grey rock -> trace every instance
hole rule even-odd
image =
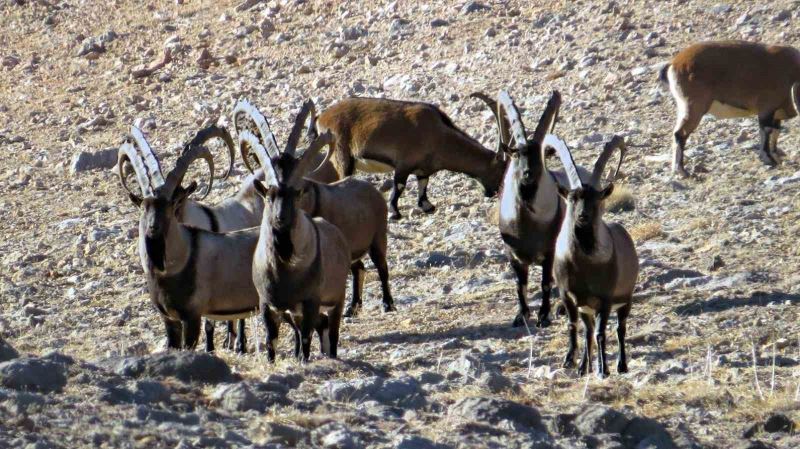
[[[481,11],[490,10],[491,8],[485,4],[474,1],[469,1],[464,4],[460,10],[461,14],[468,14]]]
[[[5,362],[19,357],[19,352],[15,349],[0,336],[0,362]]]
[[[478,379],[477,384],[485,388],[492,393],[498,393],[505,390],[509,390],[518,389],[517,385],[512,382],[509,378],[497,372],[489,371],[483,373]]]
[[[336,401],[359,401],[374,400],[387,405],[394,405],[412,408],[419,408],[426,404],[425,393],[416,379],[406,376],[394,379],[387,379],[374,376],[366,378],[348,381],[336,380],[327,381],[318,389],[318,393],[324,398]]]
[[[638,449],[671,449],[675,447],[672,437],[663,425],[652,419],[643,417],[637,417],[632,419],[622,433],[623,439],[628,447],[632,447]]]
[[[212,355],[206,353],[189,351],[172,351],[141,357],[112,358],[98,362],[98,364],[120,375],[131,377],[144,377],[157,378],[172,377],[185,382],[196,382],[213,384],[229,382],[236,380],[227,364],[222,360]]]
[[[780,10],[774,17],[773,15],[772,21],[775,22],[780,22],[788,20],[792,17],[792,14],[790,10]]]
[[[503,427],[509,430],[547,435],[547,431],[537,409],[505,399],[481,397],[474,397],[460,399],[448,409],[448,415],[462,418],[480,423]]]
[[[435,28],[438,27],[444,27],[449,25],[449,21],[442,19],[435,19],[430,22],[430,26]]]
[[[295,447],[302,442],[308,440],[309,436],[309,432],[307,430],[300,427],[282,424],[273,422],[265,425],[264,433],[265,437],[262,443],[267,444],[283,444],[291,447]]]
[[[105,42],[99,38],[91,37],[84,39],[77,54],[78,57],[87,55],[91,53],[104,53],[106,50],[105,46]]]
[[[710,8],[710,13],[720,15],[725,14],[731,12],[732,8],[730,5],[726,4],[718,4],[716,5],[715,5]]]
[[[468,353],[462,353],[459,358],[449,363],[446,370],[446,377],[451,380],[460,379],[465,382],[469,381],[471,379],[477,379],[483,370],[481,366],[481,361]]]
[[[0,364],[0,384],[10,389],[44,392],[60,392],[67,383],[67,378],[66,374],[67,368],[64,364],[41,358],[18,358]]]
[[[94,152],[82,151],[73,157],[71,164],[71,173],[74,174],[90,170],[99,169],[108,169],[116,167],[118,150],[115,148],[109,148]]]
[[[429,439],[419,436],[411,436],[405,435],[397,438],[393,443],[395,449],[448,449],[450,446],[435,443]]]
[[[323,436],[321,440],[323,447],[337,449],[359,449],[364,447],[357,437],[357,436],[347,429],[337,429]]]
[[[40,412],[46,403],[45,397],[39,394],[23,391],[4,390],[0,388],[0,400],[9,411],[18,415],[28,414]]]
[[[151,421],[159,423],[172,422],[183,424],[189,426],[199,425],[200,421],[200,417],[195,413],[187,413],[181,414],[163,410],[159,410],[143,405],[139,405],[136,409],[136,418],[140,421]]]
[[[620,434],[627,427],[630,422],[628,418],[620,412],[604,405],[593,405],[587,407],[576,417],[575,424],[576,428],[584,435],[590,435],[604,433]]]
[[[774,433],[778,432],[793,433],[795,428],[794,421],[785,415],[783,414],[773,414],[768,418],[764,424],[764,431]]]
[[[248,385],[244,383],[237,383],[235,384],[228,384],[220,385],[213,394],[214,400],[220,404],[225,410],[232,411],[241,411],[254,410],[263,411],[266,405],[259,400]]]

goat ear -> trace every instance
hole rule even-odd
[[[267,197],[269,193],[267,188],[264,183],[259,180],[255,179],[253,181],[253,186],[258,195],[262,197],[262,198],[266,198]]]
[[[136,195],[132,193],[129,193],[128,195],[131,202],[138,208],[140,207],[143,200],[143,198]]]
[[[614,189],[614,183],[610,184],[602,191],[602,199],[605,199],[611,195]]]

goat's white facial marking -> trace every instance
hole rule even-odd
[[[520,199],[518,190],[514,185],[514,172],[516,168],[516,158],[512,158],[507,167],[506,170],[503,182],[503,186],[504,186],[500,203],[500,218],[501,222],[506,222],[514,220],[517,216],[518,212],[518,206]]]

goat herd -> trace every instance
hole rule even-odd
[[[213,320],[229,323],[225,346],[243,353],[246,347],[244,318],[260,313],[265,324],[268,360],[273,361],[280,323],[286,321],[294,330],[296,358],[308,361],[313,331],[318,333],[322,354],[336,358],[341,318],[359,313],[365,269],[361,259],[368,253],[380,276],[384,312],[394,311],[387,261],[387,216],[400,219],[398,201],[411,174],[418,178],[418,207],[429,214],[436,209],[427,198],[428,178],[438,170],[452,170],[479,180],[488,197],[500,193],[499,228],[517,278],[519,310],[513,325],[527,327],[532,317],[526,300],[529,265],[542,266],[542,303],[534,324],[549,326],[551,288],[556,284],[567,312],[569,339],[564,366],[574,366],[579,315],[584,323],[585,341],[579,373],[592,372],[592,344],[598,344],[597,375],[607,376],[605,328],[611,311],[617,311],[619,351],[617,371],[626,372],[625,331],[639,267],[635,244],[621,224],[603,222],[603,202],[614,190],[604,179],[607,163],[617,149],[621,155],[611,180],[615,178],[626,152],[625,140],[615,135],[604,147],[591,172],[575,165],[566,144],[553,134],[561,102],[559,92],[553,92],[532,134],[528,134],[512,98],[503,90],[495,100],[481,93],[471,94],[491,108],[498,128],[497,150],[491,151],[457,127],[445,113],[432,104],[373,98],[352,98],[340,101],[318,116],[311,101],[304,102],[282,151],[259,109],[241,99],[231,112],[236,141],[225,127],[211,126],[198,132],[184,148],[173,169],[164,177],[158,159],[139,129],[133,127],[119,149],[118,166],[121,183],[140,212],[138,248],[152,302],[163,319],[169,348],[195,348],[205,317],[206,349],[213,352]],[[800,73],[800,53],[788,47],[770,47],[744,42],[707,42],[690,46],[660,72],[678,104],[678,119],[674,135],[673,171],[686,176],[681,155],[687,138],[707,112],[725,118],[757,114],[762,131],[761,157],[770,164],[778,163],[777,135],[781,120],[797,115]],[[221,138],[229,151],[230,163],[222,178],[231,174],[237,146],[250,174],[236,195],[213,207],[199,203],[211,190],[215,176],[214,159],[205,142]],[[356,170],[395,173],[388,210],[382,194],[368,182],[351,177]],[[188,169],[198,159],[206,160],[211,176],[199,200],[189,198],[198,190],[198,182],[183,183]],[[546,156],[554,152],[562,162],[562,170],[547,169]],[[352,275],[352,298],[345,308],[347,272]],[[126,178],[133,173],[141,191],[131,189]],[[301,152],[298,148],[305,127],[307,143]]]

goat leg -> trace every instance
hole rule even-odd
[[[598,367],[597,376],[601,379],[610,374],[607,364],[606,353],[606,328],[610,312],[610,305],[607,300],[604,300],[600,310],[596,314],[595,336],[598,352],[597,361]]]
[[[226,336],[223,342],[223,346],[224,348],[232,351],[234,349],[236,334],[233,321],[226,321]]]
[[[191,316],[184,320],[183,321],[183,345],[184,349],[194,349],[198,342],[201,329],[201,317],[197,316]]]
[[[542,278],[541,282],[542,298],[542,302],[538,313],[537,322],[537,327],[543,328],[548,327],[551,323],[549,316],[551,308],[550,298],[553,281],[553,273],[552,275],[554,260],[553,256],[547,256],[542,265]]]
[[[584,326],[584,332],[585,342],[583,356],[580,364],[578,368],[578,373],[580,377],[592,371],[591,357],[593,341],[593,323],[592,318],[589,314],[580,313],[581,318]]]
[[[575,363],[575,353],[577,346],[577,328],[578,310],[574,303],[570,300],[565,298],[565,293],[562,293],[562,298],[561,302],[566,308],[568,316],[568,321],[567,325],[569,342],[568,343],[568,349],[563,364],[563,368],[569,368],[574,367]]]
[[[385,243],[382,249],[374,245],[369,250],[370,257],[377,270],[381,284],[383,300],[383,309],[384,313],[396,311],[389,284],[389,274],[388,265],[386,259],[386,254]]]
[[[183,326],[180,321],[174,321],[166,317],[163,317],[167,339],[167,347],[170,349],[177,349],[181,348],[182,344],[182,334]]]
[[[328,356],[333,359],[337,358],[339,334],[339,329],[341,320],[344,301],[344,297],[329,313],[328,319],[326,321],[326,334],[328,342]]]
[[[409,173],[396,169],[393,180],[393,189],[390,197],[389,208],[391,213],[390,218],[393,220],[398,220],[402,218],[402,216],[399,211],[398,202],[400,197],[405,189]]]
[[[205,319],[204,327],[206,338],[206,352],[215,352],[214,341],[214,325],[213,320]]]
[[[774,113],[771,113],[759,116],[760,139],[759,152],[759,157],[767,166],[776,166],[778,162],[772,150],[773,144],[777,144],[777,139],[780,131],[778,122],[774,118]]]
[[[309,299],[303,302],[302,310],[303,314],[299,324],[301,341],[301,348],[302,352],[300,361],[307,364],[310,358],[311,337],[316,325],[316,323],[319,319],[319,307],[315,305],[313,300]]]
[[[245,331],[245,320],[241,318],[238,322],[238,326],[235,347],[235,352],[239,354],[245,354],[247,351],[247,341]]]
[[[277,342],[279,329],[277,319],[266,304],[261,303],[262,315],[265,325],[265,338],[268,362],[274,363],[276,358],[275,343]]]
[[[529,265],[522,262],[517,259],[512,254],[511,261],[511,265],[517,277],[517,291],[519,310],[518,315],[514,318],[513,327],[524,327],[530,318],[530,310],[527,303],[527,290],[529,269]]]
[[[363,276],[365,272],[363,261],[359,260],[351,264],[352,288],[352,299],[343,315],[346,317],[356,317],[362,306],[362,298],[361,298],[363,282]]]
[[[626,326],[627,318],[631,309],[630,303],[617,310],[618,321],[617,332],[617,336],[619,348],[619,354],[617,364],[617,373],[628,373],[626,350],[625,349]]]
[[[424,212],[429,214],[435,212],[435,206],[431,204],[428,198],[427,193],[428,184],[429,180],[429,176],[417,176],[418,188],[418,199],[417,203],[419,208]]]

